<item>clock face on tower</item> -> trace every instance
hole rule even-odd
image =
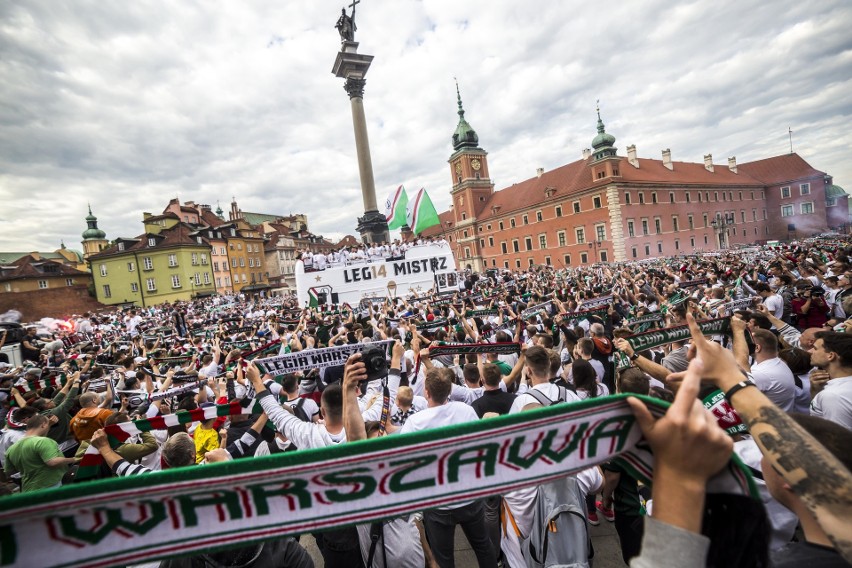
[[[471,166],[475,171],[479,171],[481,167],[481,163],[478,159],[475,159],[471,160]]]

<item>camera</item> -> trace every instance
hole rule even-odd
[[[388,365],[385,353],[383,349],[373,346],[369,346],[361,349],[361,359],[365,365],[367,373],[366,381],[368,382],[384,378],[388,373]]]
[[[824,296],[825,294],[825,290],[821,288],[817,287],[815,287],[810,290],[811,297],[817,297]]]

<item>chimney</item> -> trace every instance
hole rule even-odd
[[[148,218],[152,217],[152,214],[149,212],[143,212],[143,221],[148,219]]]
[[[736,158],[734,157],[729,157],[728,160],[728,167],[730,171],[734,173],[738,173],[737,168]]]
[[[708,155],[704,155],[704,166],[707,171],[713,172],[714,168],[712,158],[712,154],[706,154]]]
[[[639,168],[639,164],[637,156],[636,145],[631,145],[626,147],[628,159],[629,163],[636,168]]]
[[[667,148],[667,149],[662,150],[662,158],[663,166],[670,170],[673,170],[673,165],[671,159],[671,150]]]
[[[539,179],[543,174],[545,169],[540,167],[536,169],[536,174]]]
[[[586,160],[590,158],[591,156],[591,149],[587,148],[584,148],[582,152],[583,159]]]

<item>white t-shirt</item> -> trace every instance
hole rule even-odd
[[[409,418],[400,430],[401,434],[437,427],[479,420],[479,418],[475,411],[468,405],[464,403],[455,401],[450,401],[443,405],[428,408],[416,413]]]
[[[609,395],[609,391],[607,386],[603,384],[598,383],[596,397],[600,397]],[[589,398],[589,394],[586,390],[578,389],[576,395],[582,400]]]
[[[811,403],[811,414],[834,422],[852,431],[852,376],[846,377],[840,377],[829,380],[823,390],[815,396]]]
[[[773,294],[764,299],[763,303],[767,308],[776,318],[780,319],[783,317],[784,303],[783,298],[777,294]]]
[[[517,396],[509,412],[510,414],[522,411],[526,405],[539,402],[533,396],[527,393],[524,393]],[[559,386],[548,382],[532,386],[532,388],[541,392],[551,400],[556,401],[559,396]],[[581,400],[574,392],[566,390],[566,402],[572,402]]]
[[[129,319],[127,325],[128,331],[131,337],[134,337],[138,335],[137,327],[141,324],[143,320],[138,314]]]
[[[282,404],[294,409],[301,399],[305,401],[300,405],[302,409],[308,417],[312,420],[319,414],[319,407],[314,400],[309,398],[297,397],[296,399],[284,401]]]
[[[750,374],[758,387],[774,404],[786,412],[793,412],[796,393],[795,380],[792,372],[780,358],[774,358],[752,365]]]

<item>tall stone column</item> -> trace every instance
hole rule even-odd
[[[344,88],[349,96],[352,116],[364,211],[364,216],[357,218],[358,224],[357,228],[364,242],[372,243],[390,240],[385,216],[378,210],[363,100],[363,93],[366,82],[365,77],[374,56],[357,54],[358,43],[353,41],[343,41],[341,50],[337,56],[332,72],[337,76],[345,79]]]

